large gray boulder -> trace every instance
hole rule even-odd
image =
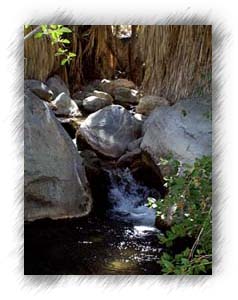
[[[56,98],[56,99],[51,102],[55,107],[55,113],[56,115],[65,116],[80,116],[81,114],[79,110],[78,106],[75,101],[71,99],[68,95],[64,93],[60,93]]]
[[[54,95],[54,97],[57,97],[60,93],[64,92],[66,95],[70,96],[70,93],[68,88],[65,83],[61,78],[61,77],[57,75],[53,75],[55,76],[49,78],[46,83],[49,88],[53,91]]]
[[[25,215],[25,220],[29,221],[48,217],[54,219],[69,217],[76,217],[85,215],[90,212],[92,204],[92,200],[84,167],[80,156],[72,141],[46,104],[28,90],[25,94],[24,117],[25,117],[24,124],[24,167],[25,171],[24,175]]]
[[[139,137],[140,133],[140,129],[137,121],[126,109],[119,105],[110,105],[88,116],[86,120],[82,123],[77,133],[77,138],[83,140],[92,148],[98,152],[108,157],[114,158],[118,158],[126,151],[128,144]]]
[[[24,90],[29,89],[37,96],[42,99],[46,101],[51,101],[53,98],[53,92],[47,85],[42,82],[38,80],[33,80],[33,79],[31,80],[25,80],[24,83]]]
[[[204,155],[211,155],[212,151],[212,124],[210,116],[211,116],[211,98],[196,98],[189,100],[182,100],[171,106],[165,106],[155,109],[144,123],[143,128],[144,136],[140,148],[148,153],[149,153],[155,162],[158,163],[161,157],[165,157],[172,154],[175,159],[177,159],[183,163],[193,163],[195,159],[203,156]]]

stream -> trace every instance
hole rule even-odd
[[[25,274],[80,274],[84,275],[89,274],[98,274],[105,275],[109,274],[120,275],[160,274],[160,268],[158,263],[162,250],[159,244],[157,235],[161,233],[154,227],[155,215],[155,211],[145,206],[148,197],[158,197],[158,191],[145,185],[134,178],[128,168],[120,169],[108,170],[109,184],[108,183],[107,197],[108,207],[103,215],[97,215],[95,212],[86,217],[60,220],[52,220],[48,219],[40,220],[25,224],[24,239]]]

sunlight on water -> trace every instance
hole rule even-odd
[[[111,184],[109,190],[108,195],[109,201],[113,204],[112,213],[114,218],[122,218],[131,222],[136,225],[140,225],[149,226],[153,227],[155,220],[155,211],[149,208],[145,205],[148,197],[151,197],[159,192],[154,189],[149,188],[142,184],[137,182],[132,175],[129,169],[127,168],[125,169],[117,169],[110,171],[109,175]]]

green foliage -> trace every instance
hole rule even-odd
[[[212,234],[211,208],[212,200],[212,160],[211,156],[205,156],[200,159],[196,159],[194,166],[186,165],[181,176],[181,172],[165,178],[165,186],[168,188],[169,192],[164,199],[157,200],[150,198],[148,200],[148,206],[155,209],[157,216],[163,220],[167,221],[172,219],[171,227],[163,235],[159,235],[160,242],[166,246],[169,253],[172,247],[176,247],[176,242],[180,239],[189,239],[193,241],[193,246],[174,256],[168,253],[164,253],[161,258],[160,263],[162,270],[165,274],[197,274],[209,272],[211,270]],[[179,166],[179,161],[173,161],[174,165]],[[162,161],[162,163],[171,162],[171,159]]]
[[[41,31],[37,32],[34,36],[36,39],[40,39],[44,36],[46,36],[50,37],[52,45],[57,44],[60,46],[55,54],[55,56],[62,56],[61,65],[65,65],[67,63],[69,64],[71,61],[76,55],[76,54],[68,51],[67,45],[70,44],[70,40],[64,37],[66,36],[63,35],[71,33],[72,31],[71,29],[62,25],[58,25],[54,24],[48,25],[43,24],[42,26],[41,24]]]

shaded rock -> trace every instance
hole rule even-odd
[[[168,106],[169,104],[168,100],[162,97],[157,96],[153,95],[148,95],[150,96],[145,96],[140,99],[139,102],[138,106],[136,108],[136,112],[141,114],[148,115],[157,107],[164,106]]]
[[[56,115],[69,116],[80,116],[81,114],[75,101],[70,98],[67,94],[63,93],[62,93],[58,95],[55,100],[52,101],[52,104],[55,105],[56,108],[55,113]]]
[[[164,181],[160,169],[154,162],[148,154],[144,152],[141,152],[140,156],[136,157],[136,155],[133,160],[127,165],[131,170],[131,172],[136,179],[140,182],[142,182],[147,186],[151,188],[153,188],[159,191],[159,194],[155,195],[158,200],[161,196],[164,197],[166,193],[166,189],[164,186]]]
[[[24,114],[25,118],[24,123],[24,170],[25,220],[34,220],[42,218],[50,218],[55,219],[69,217],[74,217],[86,215],[90,212],[92,204],[92,199],[81,157],[78,153],[72,141],[46,104],[30,92],[25,92]]]
[[[70,93],[68,88],[63,80],[58,75],[54,75],[54,76],[49,78],[46,83],[49,88],[53,91],[54,95],[54,97],[57,97],[60,93],[64,93],[69,96],[70,96]]]
[[[115,103],[119,104],[123,106],[134,105],[138,104],[138,91],[125,87],[118,87],[114,89],[113,93],[115,101]]]
[[[135,89],[136,87],[134,83],[133,82],[126,79],[118,79],[114,80],[111,80],[113,81],[107,80],[102,80],[100,84],[98,89],[108,93],[112,95],[115,89],[119,87],[122,87],[130,89]]]
[[[76,92],[73,96],[74,101],[76,102],[79,108],[82,108],[86,110],[84,111],[91,112],[89,113],[94,112],[108,105],[112,104],[113,100],[112,96],[107,93],[101,91],[95,90],[91,91],[80,91]]]
[[[87,177],[90,184],[90,188],[92,193],[93,200],[94,200],[93,204],[93,208],[92,212],[95,211],[97,215],[100,214],[105,214],[106,209],[109,208],[109,202],[107,201],[108,195],[108,191],[109,179],[108,174],[103,168],[103,162],[97,155],[94,151],[90,150],[83,150],[85,151],[80,151],[80,154],[83,159],[83,163],[85,167]]]
[[[57,118],[61,124],[64,128],[71,138],[72,139],[74,139],[76,134],[77,129],[79,125],[78,120],[75,118],[65,118],[59,117],[61,118]]]
[[[101,97],[93,95],[88,97],[83,100],[83,109],[87,112],[91,113],[96,111],[104,107],[112,104],[112,97],[109,95],[105,93],[101,92],[97,92],[98,95],[102,94]],[[110,97],[107,97],[108,96]],[[104,98],[101,98],[102,97]]]
[[[127,145],[129,146],[126,148],[130,151],[132,151],[138,148],[140,148],[140,144],[141,144],[143,138],[142,137],[138,139],[133,141]]]
[[[126,109],[121,106],[117,105],[110,105],[88,116],[86,120],[82,123],[77,133],[77,139],[79,138],[84,139],[87,144],[93,149],[102,154],[109,157],[116,158],[121,156],[125,151],[127,147],[128,143],[138,138],[139,131],[138,125],[136,120]]]
[[[212,122],[208,117],[211,113],[211,99],[207,98],[197,98],[182,100],[171,106],[165,106],[155,109],[144,123],[143,128],[144,136],[140,148],[148,153],[149,153],[155,162],[159,164],[160,157],[166,157],[170,154],[172,154],[174,158],[184,163],[193,163],[195,159],[203,156],[204,155],[211,155],[212,151]]]
[[[108,106],[109,105],[113,103],[113,97],[109,94],[108,93],[96,90],[95,89],[92,93],[92,95],[105,100]]]
[[[49,89],[49,87],[45,84],[42,82],[38,80],[25,80],[24,83],[24,87],[25,89],[29,89],[37,96],[42,99],[46,101],[51,101],[53,98],[53,91]]]
[[[117,162],[117,166],[120,167],[128,167],[128,165],[132,163],[135,160],[139,158],[140,158],[141,153],[141,149],[137,148],[138,149],[135,149],[129,152],[129,151],[122,155]]]

